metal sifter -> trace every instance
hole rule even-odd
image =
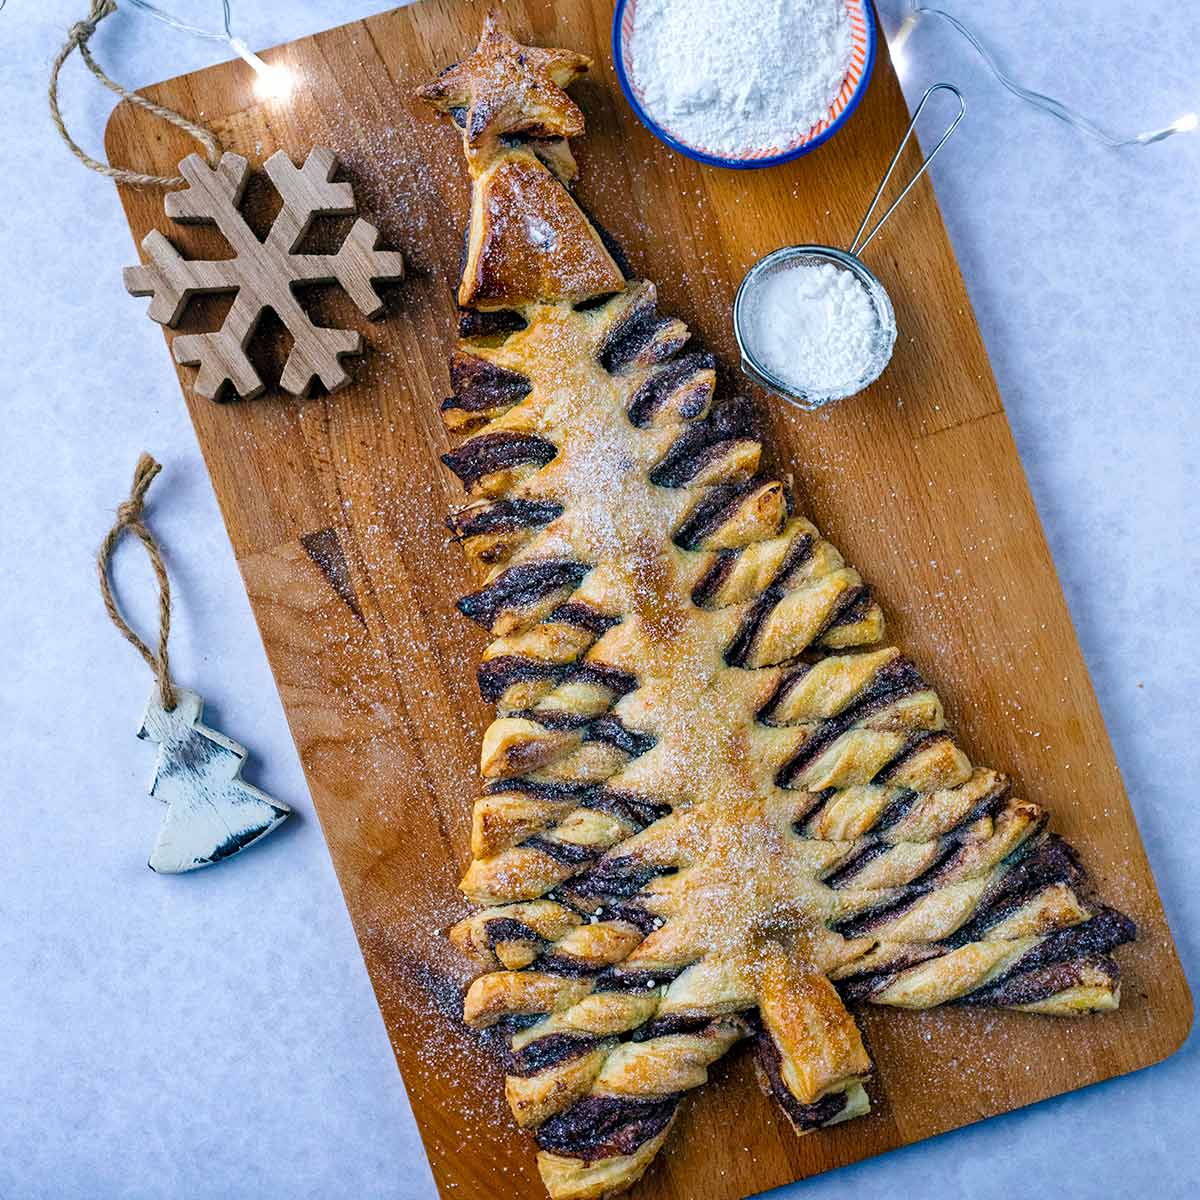
[[[783,247],[763,257],[750,268],[739,287],[733,306],[733,325],[740,352],[742,371],[756,382],[802,410],[811,411],[860,392],[880,376],[890,360],[897,334],[893,305],[882,284],[859,257],[927,169],[965,115],[965,102],[957,87],[945,82],[931,86],[924,94],[849,247],[845,250],[821,245],[796,245]],[[850,271],[863,286],[876,312],[877,328],[873,351],[860,376],[832,392],[817,392],[802,389],[773,373],[756,357],[750,320],[757,289],[772,275],[795,266],[798,262],[827,263]],[[948,91],[959,101],[956,115],[927,157],[868,234],[864,232],[931,95],[939,91]]]

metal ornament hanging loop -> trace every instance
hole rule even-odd
[[[959,89],[950,83],[942,82],[931,86],[926,90],[913,115],[902,139],[865,213],[847,252],[856,256],[861,254],[924,174],[963,118],[966,110],[965,101]],[[931,96],[938,91],[948,91],[958,100],[958,110],[953,120],[900,193],[867,235],[863,237],[864,231],[888,183],[924,109]]]

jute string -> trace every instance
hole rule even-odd
[[[71,27],[64,44],[53,61],[48,94],[51,118],[63,140],[78,160],[90,169],[117,181],[135,186],[180,187],[186,182],[180,175],[170,177],[148,174],[110,165],[93,158],[82,149],[67,130],[58,104],[58,82],[61,68],[75,49],[96,79],[111,91],[189,134],[205,148],[210,165],[215,166],[222,150],[216,135],[206,127],[190,120],[175,111],[128,90],[107,75],[92,56],[88,43],[101,20],[117,11],[115,0],[91,0],[89,15]]]
[[[101,592],[108,615],[126,640],[136,649],[155,675],[162,707],[171,712],[176,706],[175,689],[170,677],[168,657],[168,640],[170,629],[170,585],[164,562],[156,542],[142,518],[146,493],[151,483],[161,470],[161,465],[143,451],[136,465],[129,498],[118,507],[115,523],[103,541],[97,555],[97,567]],[[115,601],[110,574],[112,554],[126,530],[137,537],[146,550],[158,584],[159,600],[158,608],[159,630],[157,651],[153,651],[128,624]]]

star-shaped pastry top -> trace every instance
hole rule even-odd
[[[589,69],[589,57],[564,49],[523,46],[502,29],[494,12],[488,12],[478,46],[469,57],[450,67],[417,92],[419,97],[439,110],[453,114],[462,109],[465,146],[470,159],[505,134],[522,133],[541,138],[563,138],[581,135],[585,125],[583,113],[563,89]]]

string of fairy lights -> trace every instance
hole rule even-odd
[[[266,63],[261,57],[252,51],[243,39],[233,33],[230,0],[222,0],[223,16],[223,28],[219,30],[207,29],[182,20],[148,0],[125,0],[125,2],[174,29],[200,38],[228,44],[254,71],[256,92],[265,97],[284,98],[291,93],[293,82],[291,72],[285,67]]]
[[[923,17],[935,18],[947,24],[970,44],[994,78],[1015,97],[1037,109],[1053,116],[1108,147],[1113,148],[1153,144],[1177,134],[1196,130],[1200,120],[1194,112],[1184,113],[1165,127],[1127,135],[1112,133],[1058,99],[1019,84],[1003,71],[994,55],[975,33],[955,16],[941,9],[921,5],[915,0],[906,0],[907,10],[901,24],[888,43],[893,65],[902,75],[908,63],[907,42]]]
[[[897,70],[903,73],[908,59],[907,43],[923,18],[932,18],[947,24],[969,43],[997,82],[1019,100],[1066,123],[1087,136],[1111,148],[1147,145],[1162,141],[1176,134],[1195,131],[1200,123],[1195,111],[1184,113],[1164,127],[1131,134],[1118,134],[1108,130],[1059,99],[1021,85],[1004,71],[993,53],[974,32],[957,17],[941,9],[922,5],[916,0],[905,0],[906,11],[902,22],[889,43],[892,60]],[[222,0],[223,28],[218,30],[204,28],[182,20],[148,0],[123,1],[176,30],[201,38],[225,43],[254,70],[256,91],[262,96],[283,99],[290,95],[293,85],[292,73],[285,67],[267,63],[232,31],[231,0]]]

